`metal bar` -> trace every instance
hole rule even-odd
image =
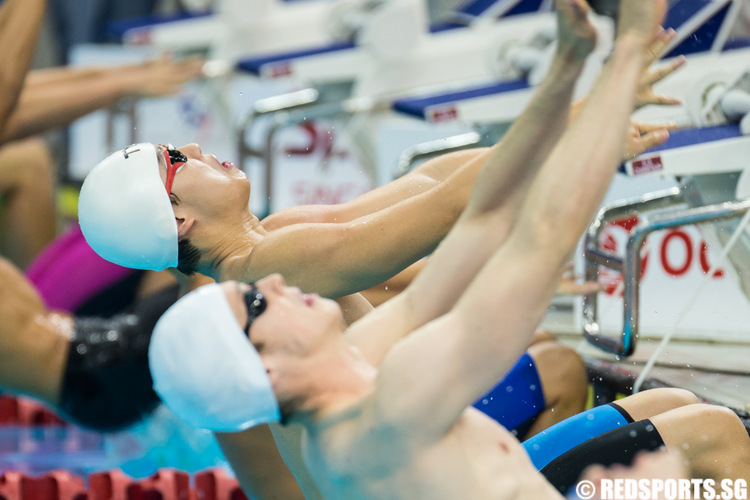
[[[593,264],[604,266],[618,271],[623,273],[623,259],[613,253],[597,249],[590,249],[585,252],[585,258]]]
[[[637,214],[641,215],[650,210],[657,210],[683,203],[682,193],[679,188],[672,188],[618,201],[600,209],[592,222],[587,229],[584,239],[584,280],[589,281],[599,281],[599,265],[618,270],[625,274],[625,259],[603,251],[599,247],[600,234],[607,224],[613,221]],[[598,293],[584,295],[582,305],[583,327],[584,338],[605,350],[622,356],[627,350],[622,339],[616,340],[599,334],[600,329],[598,321]],[[617,265],[613,266],[613,260]]]
[[[633,229],[627,243],[623,265],[624,288],[623,295],[623,331],[619,341],[599,335],[596,294],[584,297],[584,336],[591,342],[603,349],[622,356],[630,356],[634,351],[639,334],[639,293],[642,264],[640,249],[647,236],[655,231],[681,226],[708,223],[739,217],[750,210],[750,199],[671,211],[662,211],[643,215],[640,223]],[[598,261],[605,253],[587,247],[586,254],[586,279],[596,279],[598,275],[598,265],[606,265]],[[667,197],[662,197],[656,204],[667,201]],[[629,208],[622,204],[618,204],[621,209]]]
[[[433,157],[442,154],[463,150],[476,147],[480,144],[482,138],[480,134],[476,132],[470,132],[462,134],[456,135],[442,139],[420,143],[408,148],[401,154],[393,174],[394,178],[398,178],[411,171],[414,165],[417,161]]]

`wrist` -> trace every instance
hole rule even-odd
[[[137,69],[130,70],[121,72],[120,75],[116,76],[118,84],[117,89],[118,97],[123,98],[130,97],[138,94],[140,77]]]
[[[613,55],[620,54],[624,57],[640,57],[642,58],[649,44],[649,37],[634,31],[626,32],[620,34],[615,41],[612,53]]]
[[[556,81],[573,81],[578,79],[584,67],[586,60],[573,57],[569,54],[557,51],[549,69],[548,76],[552,78]]]

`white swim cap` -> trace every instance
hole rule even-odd
[[[259,355],[238,323],[220,286],[214,283],[202,287],[186,295],[169,308],[155,326],[149,348],[149,364],[155,391],[166,405],[179,417],[192,426],[220,432],[237,432],[260,424],[280,421],[280,411],[270,380]]]
[[[149,143],[134,144],[112,154],[93,168],[84,181],[79,198],[79,223],[86,242],[103,258],[118,265],[138,269],[161,270],[170,267],[176,267],[178,262],[178,232],[174,214],[168,194],[159,173],[158,147]]]

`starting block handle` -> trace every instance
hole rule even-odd
[[[638,279],[631,280],[629,276],[635,267],[639,267],[639,262],[633,262],[632,255],[620,256],[599,248],[599,241],[601,232],[607,224],[632,215],[673,206],[684,203],[680,189],[672,188],[616,202],[601,208],[587,230],[584,242],[584,276],[587,281],[599,281],[599,267],[602,266],[616,270],[624,275],[625,294],[629,296],[635,295],[635,301],[625,301],[624,314],[623,335],[617,339],[600,335],[600,329],[598,313],[598,292],[583,296],[583,334],[588,341],[607,351],[623,356],[629,356],[634,352],[638,330],[637,305]]]

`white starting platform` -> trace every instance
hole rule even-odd
[[[543,52],[535,49],[528,36],[516,34],[517,38],[507,43],[514,43],[513,50],[520,59],[505,58],[506,74],[517,74],[519,78],[487,81],[464,88],[395,100],[393,108],[400,113],[433,123],[455,121],[472,124],[510,124],[529,102],[537,86],[546,72],[555,47],[547,47]],[[716,80],[744,68],[750,59],[750,44],[728,43],[729,31],[738,13],[741,2],[736,0],[679,0],[671,3],[664,26],[675,30],[677,34],[667,49],[663,61],[679,56],[688,56],[688,66],[669,77],[656,88],[662,94],[681,97],[694,88],[703,90],[707,85],[695,75]],[[666,108],[649,109],[641,118],[645,120],[672,119],[679,113],[681,122],[685,111]],[[582,78],[589,84],[598,73],[599,65],[594,65],[589,69],[592,78]],[[589,88],[585,83],[576,89],[576,96],[580,98]]]
[[[585,280],[609,280],[607,292],[586,296],[578,312],[581,322],[573,321],[571,332],[582,329],[588,345],[578,345],[594,377],[625,393],[659,385],[687,388],[707,400],[726,405],[745,417],[750,409],[750,369],[746,361],[750,351],[750,231],[750,70],[714,90],[704,101],[696,127],[673,132],[668,142],[624,164],[621,169],[629,178],[652,177],[673,178],[677,184],[673,188],[609,203],[599,211],[586,233],[583,245]],[[657,287],[650,286],[649,281],[662,283]],[[581,342],[570,336],[572,344]]]
[[[463,28],[458,25],[429,26],[426,22],[425,3],[421,1],[388,3],[373,11],[357,32],[356,44],[352,47],[316,48],[303,53],[275,55],[242,61],[238,67],[261,77],[296,81],[314,86],[256,102],[241,126],[241,163],[250,176],[255,169],[247,162],[260,161],[265,190],[274,201],[274,206],[268,203],[260,212],[267,213],[279,208],[276,178],[284,177],[277,165],[287,161],[275,154],[278,133],[303,126],[311,128],[327,121],[338,120],[336,125],[315,133],[341,136],[342,129],[350,133],[352,147],[362,166],[360,170],[367,172],[377,185],[390,181],[397,156],[383,169],[381,160],[383,147],[373,139],[379,127],[399,127],[401,122],[410,121],[393,113],[391,106],[394,98],[483,80],[489,77],[498,77],[500,68],[505,68],[502,57],[520,35],[539,34],[535,39],[546,46],[553,42],[555,31],[555,16],[538,0],[516,0],[493,3],[503,7],[500,20],[488,15]],[[597,26],[602,34],[597,52],[600,60],[609,52],[612,36],[612,24],[610,19],[597,18]],[[405,147],[424,139],[410,130],[408,135],[413,138]],[[431,124],[426,124],[434,138],[443,136]],[[486,14],[490,2],[474,2],[482,4]]]

